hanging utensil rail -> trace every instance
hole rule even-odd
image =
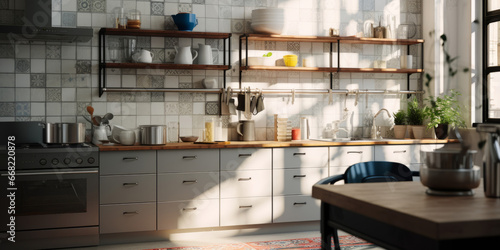
[[[353,95],[360,94],[423,94],[426,92],[422,90],[391,90],[363,89],[356,90],[340,89],[331,89],[333,90],[325,89],[261,89],[263,90],[252,89],[250,93],[258,93],[261,91],[265,94],[293,94],[291,93],[300,94],[349,94]],[[225,89],[189,89],[167,88],[103,88],[103,92],[166,92],[189,93],[210,93],[221,94]],[[232,89],[232,92],[235,94],[246,91],[243,89]]]

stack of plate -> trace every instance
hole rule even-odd
[[[269,8],[267,9],[256,9],[252,11],[252,19],[251,26],[253,30],[259,33],[272,34],[281,34],[283,30],[284,24],[284,10],[275,8]]]

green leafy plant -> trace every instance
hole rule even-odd
[[[423,125],[423,122],[426,117],[426,115],[425,108],[420,106],[420,105],[416,97],[412,97],[408,102],[407,115],[407,121],[408,125]]]
[[[394,121],[395,125],[406,125],[407,121],[407,116],[405,111],[403,110],[399,110],[398,112],[394,113],[393,112],[394,117]]]
[[[430,120],[426,127],[430,128],[436,127],[440,124],[447,124],[456,127],[466,127],[465,122],[461,116],[462,107],[459,103],[457,99],[461,94],[457,91],[451,90],[449,95],[445,94],[441,96],[430,96],[425,100],[429,102],[430,107],[426,107],[425,111],[426,115]],[[450,80],[460,71],[454,64],[458,57],[453,57],[448,53],[446,45],[447,39],[447,35],[443,34],[440,36],[441,46],[445,57],[445,65],[447,69],[448,76],[447,78],[448,86],[450,86]],[[430,94],[430,82],[434,79],[429,73],[425,73],[425,84]],[[464,67],[461,71],[465,73],[469,71],[469,69]],[[433,32],[429,33],[432,37]]]
[[[272,52],[269,52],[265,54],[264,53],[263,57],[271,57],[272,56]]]
[[[457,91],[451,90],[449,95],[445,94],[439,97],[435,97],[431,96],[426,99],[430,104],[430,107],[426,107],[425,110],[426,115],[430,120],[427,126],[428,128],[432,128],[436,127],[440,124],[447,124],[453,127],[466,127],[465,122],[462,118],[461,115],[462,108],[458,101],[458,98],[461,94]]]

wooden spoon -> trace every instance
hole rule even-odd
[[[92,119],[94,111],[94,108],[91,106],[87,106],[87,110],[90,115],[91,115],[91,119]]]

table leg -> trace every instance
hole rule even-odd
[[[331,239],[333,234],[331,229],[328,225],[329,213],[329,206],[327,203],[321,202],[321,221],[320,225],[321,239],[321,249],[324,250],[331,250]],[[336,229],[334,233],[337,237],[335,238],[339,239],[338,238],[337,234]],[[337,246],[338,242],[334,244]]]

